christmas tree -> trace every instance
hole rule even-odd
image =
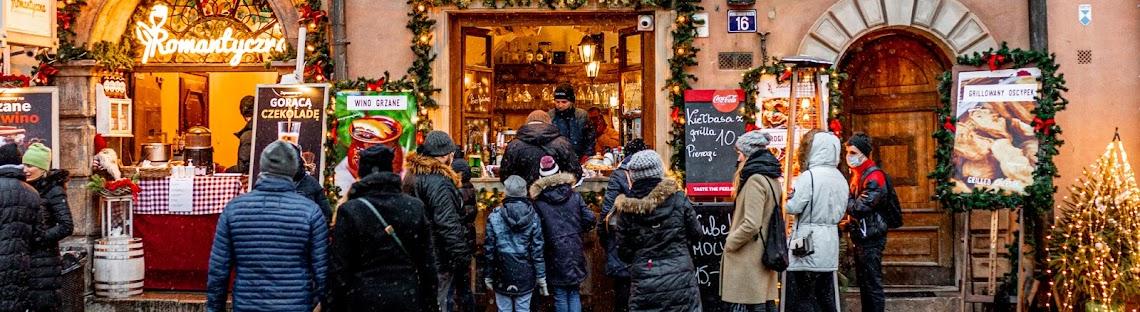
[[[1120,311],[1123,302],[1140,294],[1140,191],[1121,142],[1117,137],[1091,168],[1084,171],[1083,176],[1070,188],[1071,196],[1065,199],[1050,237],[1051,271],[1055,276],[1053,291],[1060,311]]]

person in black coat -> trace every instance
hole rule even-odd
[[[475,220],[477,216],[476,199],[476,192],[471,181],[473,174],[464,154],[461,150],[457,150],[451,165],[453,170],[461,176],[461,185],[459,188],[463,204],[462,215],[461,217],[467,233],[466,238],[468,244],[474,248],[474,257],[478,257],[479,248],[475,248],[476,242]],[[469,267],[455,271],[454,285],[457,297],[457,312],[475,312],[475,302],[471,287],[471,283],[472,273]]]
[[[701,301],[693,263],[690,252],[692,242],[697,240],[701,234],[701,228],[694,209],[677,181],[663,177],[662,160],[652,149],[633,154],[627,165],[633,185],[628,195],[619,195],[614,204],[620,216],[618,226],[622,240],[619,255],[623,261],[628,262],[632,281],[630,304],[630,311],[701,311]]]
[[[551,123],[551,117],[544,111],[534,111],[527,117],[527,123],[518,130],[516,136],[508,145],[502,159],[499,176],[502,182],[511,175],[517,175],[523,178],[530,185],[540,178],[538,163],[543,156],[552,156],[563,172],[571,173],[577,177],[582,177],[582,168],[573,146],[565,137],[561,135],[558,128]]]
[[[349,189],[348,199],[339,209],[335,226],[332,231],[332,244],[330,256],[330,299],[327,307],[329,311],[398,311],[437,312],[437,272],[432,245],[430,223],[420,200],[401,193],[399,175],[391,171],[394,152],[387,146],[376,144],[361,153],[360,172],[366,175]]]
[[[69,178],[69,172],[65,170],[51,170],[51,150],[40,143],[34,143],[26,150],[23,157],[24,169],[28,183],[38,191],[43,202],[38,212],[37,235],[31,247],[31,266],[29,288],[30,311],[59,311],[62,267],[59,249],[59,242],[73,233],[73,224],[67,199],[66,184]]]
[[[237,161],[235,165],[227,169],[227,172],[234,173],[249,174],[250,168],[252,133],[252,118],[254,111],[255,98],[252,96],[245,96],[240,100],[239,110],[246,123],[244,127],[234,134],[239,140],[239,145],[237,153]]]
[[[587,276],[586,260],[584,254],[583,235],[594,227],[596,220],[594,213],[587,206],[580,195],[573,189],[576,179],[572,174],[560,172],[552,156],[543,156],[538,166],[543,177],[531,185],[529,192],[542,223],[546,249],[547,281],[555,298],[555,312],[569,311],[574,312],[582,311],[579,292],[581,284]]]
[[[618,255],[620,238],[617,231],[616,223],[619,218],[613,217],[614,202],[618,196],[628,194],[631,188],[627,165],[631,155],[644,150],[648,148],[641,139],[633,139],[624,146],[622,151],[627,156],[617,170],[613,171],[609,178],[601,210],[601,217],[599,221],[600,236],[606,252],[606,259],[605,274],[614,280],[614,312],[628,311],[630,291],[630,276],[627,262],[623,262]]]
[[[0,311],[25,311],[28,307],[28,295],[29,271],[31,267],[31,248],[36,237],[35,228],[37,213],[42,202],[41,198],[33,187],[24,182],[25,177],[18,148],[15,144],[10,143],[0,146],[0,295]]]
[[[317,204],[324,217],[327,222],[331,222],[331,216],[332,212],[330,204],[324,189],[320,182],[306,171],[304,162],[300,148],[295,145],[297,156],[299,162],[297,172],[293,175],[293,180],[296,185],[297,192]]]
[[[596,135],[593,124],[589,122],[589,116],[586,110],[575,107],[575,89],[569,84],[565,83],[556,87],[553,95],[555,104],[555,108],[548,113],[552,119],[551,123],[557,127],[561,133],[572,145],[576,154],[576,159],[582,161],[594,155],[595,151]]]
[[[453,311],[454,303],[453,275],[456,270],[467,268],[472,259],[473,247],[467,241],[466,228],[462,220],[462,199],[458,187],[461,183],[461,178],[450,166],[456,148],[454,143],[446,133],[439,131],[431,131],[425,136],[424,143],[413,153],[408,156],[405,167],[408,171],[404,176],[403,191],[421,200],[424,204],[426,212],[431,222],[439,276],[437,300],[443,311]]]

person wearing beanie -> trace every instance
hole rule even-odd
[[[788,311],[837,311],[839,307],[839,295],[836,276],[839,256],[839,238],[838,225],[843,218],[848,196],[847,181],[837,167],[840,162],[842,147],[839,139],[833,134],[820,129],[807,132],[800,141],[801,172],[794,181],[785,208],[787,214],[793,215],[795,221],[788,237],[789,261],[784,277],[782,302]]]
[[[452,169],[451,165],[456,147],[449,135],[440,131],[431,131],[425,136],[424,143],[413,153],[408,155],[405,167],[407,171],[403,185],[404,192],[416,197],[423,202],[432,227],[438,271],[437,290],[437,303],[443,311],[453,311],[455,306],[454,299],[454,278],[459,270],[469,270],[474,246],[468,242],[462,211],[463,202],[459,188],[462,184],[461,176]]]
[[[51,149],[40,143],[34,143],[28,147],[23,156],[24,170],[27,182],[36,189],[42,200],[42,205],[38,208],[40,219],[36,226],[38,234],[31,248],[32,267],[29,273],[30,277],[29,302],[32,311],[52,311],[59,310],[62,266],[59,249],[59,242],[73,233],[73,223],[67,199],[66,184],[69,179],[69,171],[51,168]]]
[[[309,174],[306,169],[300,146],[291,144],[296,154],[298,163],[296,171],[293,175],[292,179],[296,186],[298,193],[317,204],[324,217],[327,222],[332,222],[332,210],[324,188],[316,178]]]
[[[758,130],[754,130],[741,135],[738,139],[736,146],[740,162],[734,178],[733,194],[735,205],[731,218],[722,256],[720,296],[722,301],[734,304],[734,311],[773,311],[777,309],[776,302],[779,298],[779,273],[783,268],[770,268],[764,265],[762,257],[765,249],[765,243],[771,233],[768,226],[769,221],[781,222],[782,210],[778,211],[782,197],[780,178],[782,174],[781,162],[766,148],[769,142],[769,136]],[[775,220],[769,220],[774,216],[780,216]]]
[[[251,148],[252,136],[252,119],[254,111],[255,99],[253,96],[245,96],[240,100],[239,111],[246,122],[244,127],[234,134],[239,140],[239,146],[237,152],[237,162],[234,166],[229,168],[226,172],[248,174],[250,167]]]
[[[546,279],[546,264],[544,256],[544,238],[542,225],[527,195],[526,181],[518,176],[510,176],[504,182],[506,196],[501,206],[494,208],[487,218],[485,233],[483,262],[480,266],[483,270],[483,285],[495,294],[495,302],[499,312],[530,311],[532,294],[536,290],[543,296],[550,295]]]
[[[0,263],[0,289],[4,289],[4,294],[0,298],[0,311],[24,311],[33,307],[28,303],[30,277],[28,273],[32,268],[32,248],[37,240],[38,215],[42,202],[41,198],[34,188],[25,182],[25,173],[22,168],[19,148],[13,143],[0,145],[0,237],[5,238],[0,241]]]
[[[330,268],[329,277],[330,297],[324,310],[331,311],[439,311],[436,293],[438,275],[431,235],[430,223],[423,201],[401,192],[401,177],[392,171],[395,154],[391,148],[381,144],[369,147],[360,153],[359,172],[362,178],[351,186],[347,200],[335,213],[335,226],[331,229]]]
[[[237,271],[232,286],[232,309],[237,310],[264,309],[286,311],[310,311],[325,299],[328,262],[328,227],[321,211],[313,201],[297,193],[296,186],[292,179],[297,170],[299,156],[293,144],[280,140],[269,144],[260,155],[259,164],[261,173],[250,192],[236,197],[227,204],[218,220],[210,258],[207,282],[207,308],[213,311],[224,311],[227,307],[227,298],[230,291],[231,271]]]
[[[630,279],[628,269],[628,263],[622,261],[618,255],[618,250],[620,246],[620,240],[617,236],[616,222],[619,218],[615,217],[614,210],[614,202],[618,196],[628,194],[632,184],[629,178],[627,164],[631,157],[625,157],[617,169],[613,171],[609,177],[604,198],[602,205],[599,223],[599,234],[606,252],[606,261],[605,274],[613,279],[614,284],[614,304],[617,311],[628,311]],[[622,151],[627,156],[631,156],[636,153],[648,149],[642,139],[633,139],[626,143]]]
[[[554,108],[548,113],[551,117],[551,123],[557,127],[559,131],[570,143],[574,148],[579,164],[585,159],[594,155],[594,150],[596,137],[594,127],[589,121],[588,114],[585,110],[575,107],[575,92],[572,85],[564,83],[555,88],[554,95]]]
[[[508,145],[501,160],[499,174],[501,182],[511,175],[517,175],[523,178],[528,184],[532,184],[541,177],[540,168],[536,165],[543,156],[552,156],[560,169],[578,177],[582,177],[582,167],[577,154],[573,145],[566,137],[562,135],[557,127],[550,123],[550,116],[545,112],[537,110],[532,112],[528,118],[528,123],[520,127],[515,138]]]
[[[860,305],[864,311],[885,311],[885,297],[882,281],[882,254],[885,247],[888,228],[881,215],[886,212],[890,194],[887,174],[871,159],[872,151],[872,142],[871,137],[861,132],[857,132],[849,138],[845,148],[847,164],[850,170],[851,181],[849,185],[850,196],[847,203],[847,213],[854,220],[847,226],[855,252],[856,275],[860,292]]]
[[[545,237],[549,238],[546,245],[546,266],[547,280],[552,288],[556,312],[581,312],[580,285],[587,276],[586,261],[584,253],[583,236],[595,226],[596,216],[587,206],[579,193],[574,190],[574,185],[577,181],[577,177],[571,173],[559,172],[558,166],[550,156],[545,156],[531,166],[539,167],[544,176],[536,181],[528,189],[541,221]]]
[[[616,211],[618,235],[621,247],[618,251],[620,259],[630,264],[629,268],[631,279],[630,311],[701,311],[701,300],[694,265],[690,255],[691,245],[701,236],[701,227],[691,203],[677,181],[664,177],[661,158],[655,151],[647,150],[633,154],[626,165],[633,185],[628,194],[618,195],[613,206]]]

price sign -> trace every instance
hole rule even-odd
[[[728,10],[728,33],[753,33],[757,32],[757,10]]]

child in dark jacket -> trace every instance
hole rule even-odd
[[[552,156],[543,156],[539,164],[541,177],[530,188],[530,193],[537,211],[542,221],[546,247],[546,259],[552,259],[548,263],[549,282],[552,287],[555,305],[555,312],[581,312],[579,289],[587,274],[583,243],[583,234],[594,228],[596,217],[593,212],[588,208],[580,195],[573,189],[576,179],[573,174],[561,172]]]
[[[505,181],[506,197],[502,205],[494,209],[489,215],[485,233],[484,250],[486,261],[484,265],[484,285],[495,294],[498,311],[530,311],[531,299],[536,287],[543,296],[548,295],[546,280],[546,270],[543,252],[543,234],[540,221],[526,195],[526,181],[518,176],[511,176]]]

